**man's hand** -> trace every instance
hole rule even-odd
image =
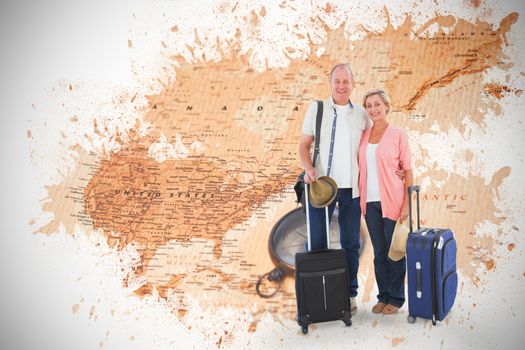
[[[311,147],[314,140],[314,136],[310,135],[302,134],[300,142],[298,148],[298,154],[299,158],[305,169],[304,182],[309,185],[317,179],[317,173],[312,163],[310,152]]]
[[[317,172],[315,168],[311,168],[313,169],[307,170],[305,172],[304,180],[306,184],[310,184],[316,181],[317,177]]]
[[[403,182],[405,179],[405,171],[403,169],[403,163],[401,162],[399,163],[399,167],[395,172],[395,173]]]

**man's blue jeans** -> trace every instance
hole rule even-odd
[[[329,207],[329,222],[335,209],[336,202],[339,202],[339,210],[338,219],[340,234],[340,243],[346,255],[349,271],[349,278],[350,296],[354,298],[357,294],[358,283],[357,278],[357,273],[359,265],[360,233],[360,220],[361,216],[360,201],[360,197],[352,198],[352,188],[340,189],[339,188],[336,199]],[[326,233],[325,208],[313,208],[309,202],[309,212],[311,239],[311,250],[326,249]]]
[[[374,267],[376,280],[378,287],[378,293],[377,298],[379,302],[400,307],[404,304],[405,300],[404,286],[406,269],[406,260],[404,257],[398,261],[392,261],[388,256],[396,221],[383,217],[380,202],[368,202],[366,205],[366,212],[365,219],[373,247],[374,253]]]

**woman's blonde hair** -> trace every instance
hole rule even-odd
[[[368,91],[363,100],[363,105],[366,110],[366,102],[367,98],[374,95],[378,95],[380,97],[387,107],[387,112],[389,112],[391,108],[391,102],[389,97],[387,93],[382,89],[373,89],[369,91]]]

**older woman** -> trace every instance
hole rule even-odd
[[[408,202],[407,187],[412,185],[413,179],[409,147],[406,133],[401,129],[389,124],[387,118],[391,106],[389,98],[385,91],[377,89],[367,93],[363,103],[368,115],[373,122],[373,126],[366,129],[363,133],[359,149],[359,175],[360,204],[370,236],[374,252],[374,263],[375,275],[378,288],[377,303],[372,309],[372,313],[394,314],[405,302],[404,284],[406,270],[405,257],[399,261],[393,261],[388,258],[388,254],[396,222],[406,219],[408,212]],[[404,171],[404,181],[395,173],[400,169]]]

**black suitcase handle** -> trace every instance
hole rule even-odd
[[[311,248],[311,233],[310,229],[309,212],[309,204],[308,189],[309,185],[305,183],[305,201],[306,213],[307,235],[307,251],[312,251]],[[326,206],[325,209],[325,218],[327,246],[326,250],[330,250],[330,235],[329,224],[328,206]]]
[[[421,227],[420,226],[420,203],[419,198],[420,186],[418,185],[412,185],[407,188],[409,199],[408,198],[409,207],[409,225],[410,233],[413,233],[412,220],[412,194],[415,190],[416,194],[416,198],[417,206],[416,204],[417,220],[417,227],[418,231]]]

